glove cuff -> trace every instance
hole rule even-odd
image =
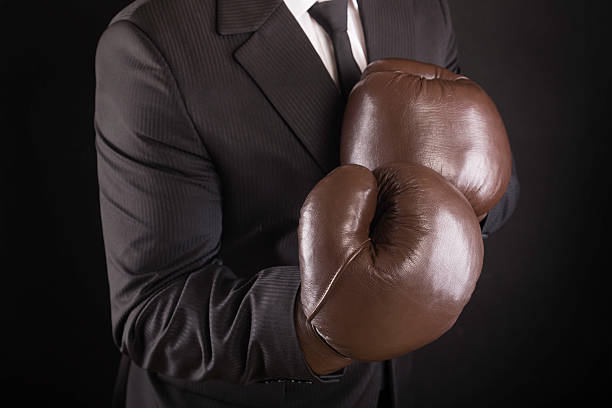
[[[323,375],[332,373],[350,364],[353,360],[340,354],[324,341],[307,320],[297,295],[294,310],[294,315],[296,331],[303,354],[306,361],[312,371],[319,375]]]

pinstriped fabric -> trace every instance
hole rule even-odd
[[[101,213],[111,297],[114,342],[133,362],[129,376],[131,397],[139,393],[153,395],[160,406],[333,406],[373,406],[382,381],[381,364],[355,362],[340,375],[320,379],[312,374],[303,360],[294,331],[292,310],[299,283],[297,236],[299,209],[308,192],[337,162],[339,123],[343,108],[341,96],[308,39],[281,0],[138,0],[117,14],[100,39],[96,53],[96,87],[95,126]],[[448,22],[437,1],[359,0],[369,60],[391,55],[441,64],[450,52]],[[394,364],[392,381],[406,380],[407,363]],[[275,379],[308,381],[302,382],[262,383]]]
[[[258,279],[237,279],[229,269],[213,258],[219,252],[221,231],[221,190],[218,179],[188,117],[166,66],[145,35],[131,23],[119,22],[111,26],[99,43],[97,62],[98,81],[96,104],[96,146],[98,153],[101,211],[113,304],[113,323],[116,343],[138,364],[172,376],[195,381],[218,376],[241,383],[263,380],[269,376],[283,378],[312,378],[301,357],[292,327],[292,303],[299,281],[299,273],[288,274],[286,267],[261,272]],[[277,361],[277,355],[295,356],[271,368],[260,364],[268,360]],[[243,329],[254,336],[255,343],[243,349]],[[249,310],[247,298],[257,305],[256,310]]]
[[[269,17],[259,30],[250,37],[234,54],[237,60],[251,75],[288,124],[300,137],[302,142],[320,166],[324,174],[330,171],[339,164],[339,135],[344,102],[338,89],[326,70],[318,55],[284,3],[275,14]],[[275,61],[274,65],[264,62]],[[291,48],[285,45],[292,44]]]
[[[415,17],[413,10],[413,3],[426,3],[422,1],[400,0],[382,0],[376,1],[358,0],[360,14],[364,27],[364,37],[369,54],[368,61],[372,61],[383,58],[400,57],[411,55],[420,59],[428,59],[426,55],[416,55],[420,50],[415,49],[414,43],[420,40],[414,31]],[[433,35],[434,41],[439,33]],[[434,34],[428,30],[427,34]],[[427,17],[431,20],[431,16],[422,16]],[[384,21],[384,24],[377,23]],[[394,10],[390,14],[389,10]]]
[[[233,34],[246,31],[254,31],[259,28],[260,24],[270,15],[272,11],[282,3],[282,0],[264,0],[260,1],[244,0],[236,0],[231,2],[217,1],[218,9],[218,18],[224,28],[218,31],[222,34]]]

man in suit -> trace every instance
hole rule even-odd
[[[251,0],[136,0],[113,18],[99,40],[96,56],[96,95],[95,126],[101,213],[111,297],[113,338],[122,355],[115,392],[116,406],[211,407],[272,407],[297,406],[345,407],[406,406],[411,394],[405,385],[410,373],[411,354],[383,362],[356,362],[330,375],[316,375],[305,362],[295,331],[292,311],[300,282],[296,233],[300,207],[314,185],[339,164],[339,134],[345,100],[340,90],[330,41],[306,11],[315,1]],[[360,69],[373,60],[398,57],[433,63],[458,72],[457,47],[446,0],[349,0],[349,35],[354,58]],[[518,182],[515,172],[504,196],[481,223],[483,238],[498,230],[512,213],[518,196]]]

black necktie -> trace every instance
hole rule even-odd
[[[339,81],[342,94],[346,98],[355,84],[360,80],[361,72],[353,57],[349,38],[347,32],[347,0],[333,0],[329,1],[315,3],[308,11],[311,16],[324,28],[331,38],[333,45],[338,76]]]

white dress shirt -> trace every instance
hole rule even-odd
[[[307,11],[317,0],[284,0],[285,4],[291,12],[307,36],[320,57],[330,75],[336,84],[339,84],[332,42],[330,37],[324,29],[310,15]],[[353,56],[362,73],[367,64],[365,43],[363,31],[358,9],[357,0],[348,0],[347,21],[347,31],[350,42]],[[319,0],[320,1],[330,1],[328,0]]]

